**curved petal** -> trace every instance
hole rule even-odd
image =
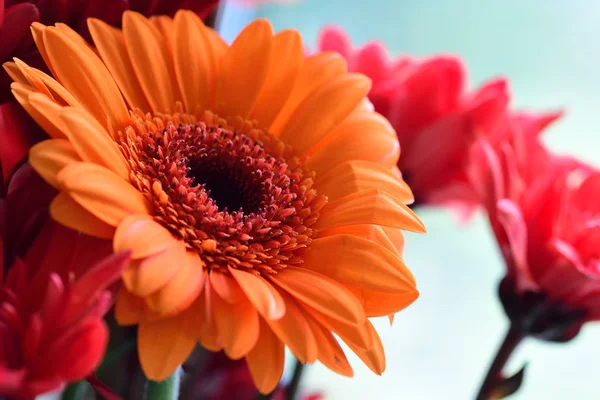
[[[173,18],[167,15],[154,15],[149,18],[150,23],[158,30],[164,39],[168,50],[168,54],[170,55],[174,54],[175,40],[175,24]]]
[[[233,304],[241,301],[245,299],[245,295],[235,279],[228,275],[217,271],[210,271],[209,278],[211,286],[221,299],[230,304]]]
[[[370,189],[365,191],[353,193],[335,201],[329,202],[324,206],[315,227],[324,229],[347,225],[370,224],[379,225],[402,229],[420,233],[425,233],[425,227],[423,223],[409,207],[395,199],[385,192],[379,189]]]
[[[41,142],[35,145],[30,149],[29,162],[39,175],[48,183],[57,188],[61,187],[58,178],[59,173],[68,165],[82,161],[70,143],[64,139],[49,139]]]
[[[335,372],[344,376],[351,377],[354,375],[353,370],[348,361],[343,350],[336,339],[331,332],[315,320],[312,318],[306,318],[316,339],[318,347],[318,360],[322,362],[325,366]]]
[[[188,250],[185,254],[184,261],[172,279],[162,288],[158,291],[147,297],[146,302],[149,307],[155,311],[165,314],[177,313],[189,306],[200,294],[203,289],[206,276],[203,263],[196,252],[192,250]]]
[[[226,117],[240,117],[244,119],[248,117],[257,100],[268,75],[272,54],[273,34],[271,24],[266,20],[262,19],[255,21],[246,27],[238,36],[231,45],[221,61],[214,108],[219,115]]]
[[[269,283],[262,278],[249,273],[234,269],[230,269],[231,274],[236,280],[248,298],[257,309],[257,310],[265,319],[274,320],[280,319],[285,314],[285,303],[277,290]]]
[[[123,32],[127,51],[137,77],[148,101],[153,111],[167,113],[174,112],[177,99],[177,89],[174,85],[174,74],[173,67],[170,63],[171,59],[166,42],[157,29],[144,17],[138,13],[127,10],[123,15]]]
[[[174,50],[174,64],[179,88],[182,94],[185,107],[188,113],[194,113],[197,107],[206,110],[210,105],[215,93],[218,62],[213,45],[206,28],[198,16],[192,12],[181,10],[175,16],[175,40],[177,44]]]
[[[41,93],[33,92],[31,88],[22,84],[16,82],[11,84],[11,90],[15,98],[27,112],[48,135],[53,138],[66,138],[60,127],[56,125],[61,107]],[[35,99],[40,100],[45,103],[49,106],[38,109],[39,108],[30,102]]]
[[[67,227],[95,237],[107,239],[112,239],[116,229],[99,219],[82,207],[66,193],[59,193],[54,199],[50,205],[50,214],[54,220]]]
[[[83,107],[91,113],[102,126],[107,127],[109,123],[118,128],[125,126],[130,120],[127,108],[119,90],[111,75],[99,58],[86,46],[75,42],[57,28],[47,27],[43,33],[45,47],[54,70],[62,85],[81,103]]]
[[[396,293],[403,292],[414,289],[416,284],[413,275],[397,255],[372,241],[362,238],[347,234],[341,234],[316,239],[312,242],[310,250],[306,253],[303,267],[323,274],[345,284],[377,291]]]
[[[360,224],[362,225],[351,225],[322,230],[319,231],[319,236],[324,237],[342,234],[348,234],[367,239],[374,242],[390,251],[400,258],[402,258],[402,247],[398,247],[398,236],[393,235],[394,241],[390,236],[392,231],[398,232],[403,242],[402,232],[400,229],[390,228],[386,228],[376,225]]]
[[[265,320],[269,326],[281,341],[285,343],[300,362],[305,363],[311,363],[316,360],[318,352],[316,340],[304,315],[294,299],[289,295],[282,293],[286,306],[286,313],[281,319],[275,320]]]
[[[367,317],[374,317],[387,316],[398,312],[409,306],[419,297],[419,293],[417,289],[409,290],[404,293],[388,293],[373,291],[361,288],[357,288],[348,286],[347,288],[358,298],[361,303]]]
[[[270,276],[269,279],[288,292],[296,299],[307,304],[321,312],[329,318],[336,319],[349,323],[362,324],[365,320],[365,316],[362,308],[355,296],[344,287],[337,282],[325,276],[306,269],[295,267],[289,267],[275,275]]]
[[[134,214],[150,214],[151,206],[143,195],[122,179],[105,168],[93,164],[77,162],[71,164],[63,169],[58,176],[59,183],[76,202],[100,219],[112,226],[118,226],[125,217]]]
[[[246,357],[246,361],[254,382],[259,391],[263,394],[268,394],[275,390],[280,380],[283,373],[285,352],[284,351],[284,345],[277,337],[265,322],[261,318],[259,330],[260,330],[260,335],[254,348],[250,351]]]
[[[326,329],[338,335],[346,341],[351,343],[358,347],[366,349],[372,347],[373,344],[372,337],[366,325],[368,321],[362,324],[349,324],[344,322],[329,318],[313,308],[305,304],[301,304],[301,306],[307,315],[307,320],[312,318]]]
[[[164,250],[172,246],[176,240],[169,231],[155,221],[151,216],[142,214],[143,215],[132,215],[125,218],[119,225],[114,236],[113,244],[115,252],[126,250],[133,250],[131,257],[133,259],[144,258]]]
[[[370,90],[370,80],[365,76],[358,74],[345,74],[325,83],[305,99],[296,109],[282,129],[279,135],[281,140],[291,145],[298,154],[303,154],[327,135],[330,131],[341,123],[360,103]]]
[[[146,307],[143,299],[134,295],[127,290],[125,286],[121,286],[117,294],[114,311],[115,315],[115,319],[119,325],[128,326],[138,324],[146,319]]]
[[[123,282],[129,292],[140,297],[145,297],[150,295],[165,287],[176,275],[183,266],[185,262],[186,252],[185,245],[181,242],[174,241],[170,243],[170,246],[159,252],[154,253],[144,258],[133,259],[125,269],[122,274]]]
[[[380,375],[386,370],[386,360],[383,345],[381,342],[380,338],[370,321],[367,321],[366,325],[370,335],[373,339],[373,346],[368,349],[361,348],[345,340],[346,343],[350,348],[372,371],[378,375]]]
[[[298,78],[285,104],[270,127],[269,132],[278,137],[282,129],[287,123],[290,117],[301,103],[312,93],[319,88],[325,83],[337,76],[341,76],[347,72],[347,65],[345,60],[337,53],[320,53],[304,59]]]
[[[171,318],[161,319],[153,321],[144,321],[139,324],[138,335],[138,349],[140,362],[145,375],[152,380],[161,381],[168,377],[182,363],[188,358],[195,346],[203,325],[197,318],[196,306],[192,305],[185,311]]]
[[[336,128],[312,148],[308,152],[309,159],[307,160],[306,167],[314,170],[317,176],[344,162],[351,160],[361,160],[374,162],[390,168],[397,164],[400,153],[400,147],[396,136],[388,121],[380,115],[367,111],[355,111]],[[365,132],[369,132],[368,136]]]
[[[243,299],[235,303],[229,303],[219,296],[214,296],[212,305],[213,307],[215,323],[217,329],[219,340],[222,344],[224,350],[228,357],[235,360],[244,357],[250,352],[257,342],[259,337],[259,318],[256,310],[247,299]]]
[[[108,133],[101,125],[86,112],[82,110],[74,108],[62,108],[60,115],[64,125],[64,132],[68,137],[73,147],[84,161],[103,166],[117,174],[125,180],[129,180],[130,168],[125,159]]]
[[[351,160],[338,165],[325,173],[316,177],[314,187],[318,193],[326,195],[329,201],[334,201],[350,194],[376,188],[384,191],[399,201],[405,204],[411,204],[414,200],[412,192],[409,186],[396,174],[388,168],[377,163],[361,160]]]
[[[91,35],[102,59],[119,87],[129,105],[129,109],[138,108],[145,112],[149,112],[151,109],[143,91],[128,55],[123,34],[121,30],[114,28],[100,20],[93,18],[88,18],[88,25]]]
[[[250,117],[251,120],[257,120],[261,128],[266,129],[270,126],[283,107],[291,92],[297,80],[302,66],[303,56],[302,40],[300,34],[294,30],[283,30],[274,36],[273,41],[273,52],[277,56],[272,58],[270,67],[266,81]]]

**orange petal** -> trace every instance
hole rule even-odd
[[[37,48],[45,63],[48,67],[54,77],[56,74],[53,68],[47,53],[45,46],[43,37],[43,33],[46,28],[46,26],[38,22],[33,22],[31,26],[31,32]]]
[[[216,308],[214,306],[214,298],[218,297],[211,285],[207,284],[203,295],[200,296],[205,307],[205,325],[200,338],[200,342],[203,347],[211,351],[219,351],[223,349],[223,346],[218,334],[214,316]]]
[[[40,93],[44,95],[53,101],[58,103],[51,93],[38,76],[32,73],[33,68],[29,67],[26,63],[17,58],[14,58],[14,62],[17,67],[20,71],[19,79],[21,76],[26,78],[26,82],[22,82],[20,79],[16,82],[21,82],[26,84],[30,86],[35,90]]]
[[[72,163],[61,171],[58,177],[59,182],[74,200],[97,217],[112,226],[118,226],[125,217],[134,214],[150,214],[151,206],[143,195],[122,179],[107,169],[93,164],[77,162],[79,163]]]
[[[177,99],[176,94],[178,89],[173,85],[174,74],[173,67],[170,63],[171,57],[168,50],[166,42],[158,30],[144,17],[138,13],[127,10],[123,15],[123,31],[126,47],[135,72],[148,101],[154,112],[174,112]]]
[[[367,350],[361,348],[345,340],[346,343],[350,348],[372,371],[378,375],[380,375],[385,371],[386,365],[386,360],[384,350],[379,336],[370,321],[367,321],[366,325],[373,340],[373,347]]]
[[[166,379],[181,364],[188,358],[194,348],[202,328],[202,324],[198,320],[196,306],[191,306],[185,311],[171,318],[162,319],[140,323],[138,331],[138,349],[141,366],[147,378],[158,381]]]
[[[409,291],[415,288],[415,281],[413,275],[398,256],[385,248],[369,240],[351,235],[341,234],[316,239],[312,241],[311,248],[305,255],[304,267],[328,276],[342,283],[353,286],[366,288],[372,290],[396,293]]]
[[[349,225],[368,224],[381,225],[421,233],[425,232],[425,226],[412,210],[407,206],[380,189],[375,188],[360,192],[356,192],[339,199],[335,201],[329,202],[323,208],[315,227],[322,229],[326,229],[341,226]]]
[[[230,269],[231,274],[236,280],[248,298],[257,309],[257,310],[265,319],[274,320],[282,318],[285,312],[285,303],[278,291],[262,278],[246,272],[235,269]]]
[[[128,55],[123,34],[121,30],[114,28],[100,20],[93,18],[88,18],[88,24],[91,35],[106,66],[115,80],[118,86],[128,103],[130,109],[138,108],[145,112],[150,112],[150,107],[132,65]]]
[[[278,137],[282,129],[296,109],[310,94],[334,78],[343,75],[347,72],[347,65],[345,60],[340,54],[329,52],[314,55],[304,59],[297,81],[284,106],[271,126],[269,131]]]
[[[35,145],[30,149],[29,158],[29,162],[39,175],[48,183],[57,188],[61,187],[58,178],[59,173],[67,166],[73,163],[79,162],[82,160],[67,140],[63,139],[49,139],[41,142]]]
[[[230,276],[226,274],[215,271],[211,271],[209,278],[211,286],[218,295],[222,299],[228,303],[232,304],[236,303],[245,299],[245,296],[242,290],[236,281]]]
[[[31,88],[19,83],[12,83],[11,88],[12,92],[16,99],[23,107],[27,112],[50,137],[55,138],[66,138],[60,127],[56,125],[57,121],[60,121],[58,117],[61,107],[46,96],[40,93],[32,92]],[[48,105],[40,110],[30,102],[34,99],[40,100]]]
[[[233,304],[226,302],[218,296],[214,296],[212,305],[213,307],[215,323],[220,343],[222,343],[224,350],[228,357],[232,359],[239,359],[248,354],[257,342],[259,335],[259,321],[257,311],[247,299],[243,299]]]
[[[218,66],[214,48],[207,29],[197,15],[189,11],[179,10],[175,16],[175,40],[177,45],[174,49],[174,60],[177,79],[187,112],[193,114],[198,106],[203,110],[210,106],[215,91],[217,70]]]
[[[104,128],[84,110],[68,107],[66,107],[61,110],[60,116],[64,124],[64,131],[74,148],[84,161],[103,166],[112,171],[126,180],[129,181],[130,168],[115,143]]]
[[[101,125],[108,127],[108,121],[120,128],[128,124],[130,120],[127,108],[119,90],[111,75],[102,62],[87,46],[79,44],[72,40],[63,32],[56,28],[48,27],[43,32],[45,46],[53,68],[61,84],[92,114]]]
[[[411,204],[414,200],[412,192],[408,185],[393,172],[388,168],[379,164],[367,161],[359,160],[352,160],[340,164],[323,174],[318,176],[313,187],[321,194],[327,195],[329,201],[333,201],[356,192],[377,188],[386,192],[399,201],[405,204]]]
[[[159,224],[149,215],[130,215],[123,220],[119,225],[115,234],[113,243],[115,252],[119,252],[125,250],[132,250],[131,259],[144,258],[156,253],[164,250],[172,246],[176,240],[169,231]]]
[[[17,65],[15,62],[6,62],[2,64],[4,69],[13,81],[22,85],[30,89],[32,89],[28,79]]]
[[[171,241],[169,247],[144,258],[133,259],[123,272],[122,277],[124,284],[130,292],[137,296],[142,297],[148,296],[169,284],[183,266],[182,266],[185,261],[186,251],[184,243],[177,241]],[[162,309],[157,310],[162,312]]]
[[[404,241],[404,236],[401,230],[394,228],[382,227],[383,230],[388,237],[395,248],[398,254],[402,254],[404,246],[405,239]]]
[[[45,85],[47,89],[58,104],[65,106],[70,106],[82,109],[83,108],[80,103],[76,100],[70,92],[54,79],[43,72],[34,68],[30,68],[30,73],[34,75]]]
[[[366,77],[359,74],[345,74],[326,83],[310,95],[299,105],[283,128],[280,134],[281,140],[291,145],[298,154],[302,154],[317,143],[324,137],[354,110],[369,91],[372,82]]]
[[[168,50],[168,54],[174,54],[175,33],[175,29],[174,20],[170,16],[162,15],[154,15],[149,18],[150,23],[158,30],[164,39]]]
[[[311,363],[316,360],[318,352],[316,340],[304,315],[294,299],[290,296],[282,293],[286,306],[286,313],[281,319],[275,320],[266,320],[267,323],[281,341],[285,343],[300,362],[305,363]]]
[[[149,308],[161,313],[177,313],[189,306],[198,296],[202,292],[206,275],[204,268],[204,264],[197,253],[192,250],[188,250],[185,254],[184,261],[173,278],[163,288],[149,296],[146,300]]]
[[[118,292],[115,305],[115,318],[118,324],[124,326],[135,325],[146,319],[146,307],[143,299],[132,294],[123,286],[121,286]]]
[[[319,236],[322,237],[331,236],[339,234],[349,234],[370,240],[376,243],[395,254],[402,259],[402,247],[398,248],[396,243],[390,239],[389,231],[397,231],[402,235],[401,229],[389,228],[384,228],[378,225],[371,225],[363,224],[361,225],[355,225],[345,226],[322,230],[319,231]],[[396,236],[394,240],[398,240]]]
[[[259,122],[259,126],[267,129],[272,123],[286,102],[298,78],[302,64],[303,56],[302,40],[300,34],[294,30],[283,30],[274,36],[273,43],[273,53],[277,56],[272,58],[267,79],[263,87],[250,118]]]
[[[206,28],[206,31],[211,42],[212,47],[215,53],[217,64],[219,64],[221,60],[227,52],[229,46],[221,36],[214,29],[210,28]],[[204,26],[204,24],[201,25]]]
[[[115,232],[115,228],[107,224],[93,215],[82,207],[69,196],[66,193],[62,192],[55,197],[50,205],[50,214],[54,220],[67,227],[95,237],[107,239],[112,239]]]
[[[393,130],[385,118],[375,113],[363,111],[353,113],[335,129],[328,134],[322,141],[308,151],[310,157],[305,165],[316,172],[317,176],[344,162],[352,160],[362,160],[374,162],[390,168],[398,162],[400,151],[398,140]]]
[[[275,390],[280,380],[283,373],[285,356],[284,345],[276,336],[266,323],[261,318],[260,325],[260,335],[256,344],[252,351],[250,351],[246,357],[246,361],[256,387],[263,394],[268,394]]]
[[[387,316],[400,311],[407,307],[411,304],[419,297],[419,293],[416,289],[410,290],[404,293],[388,293],[372,291],[364,289],[352,287],[348,287],[361,302],[367,317],[372,317]]]
[[[218,114],[227,117],[236,117],[247,118],[256,102],[268,75],[272,54],[273,33],[271,25],[267,20],[261,19],[253,22],[241,32],[231,45],[221,61],[215,101],[215,108]]]
[[[67,138],[65,131],[64,123],[60,117],[60,115],[64,107],[52,100],[47,96],[41,93],[31,93],[29,96],[29,102],[32,108],[34,108],[36,112],[43,116],[46,121],[52,126],[49,135],[54,138]]]
[[[313,318],[326,329],[333,332],[345,340],[361,348],[369,348],[373,346],[372,338],[369,331],[366,326],[366,321],[362,325],[350,324],[329,318],[313,308],[304,304],[300,304],[307,315],[307,320]]]
[[[318,360],[322,362],[327,367],[333,371],[344,376],[350,377],[354,376],[354,372],[347,359],[343,350],[336,339],[331,332],[315,320],[312,318],[307,318],[312,331],[315,336],[318,347]]]
[[[288,292],[296,299],[318,310],[328,317],[349,323],[362,324],[366,319],[361,305],[353,294],[340,284],[332,279],[320,274],[306,269],[295,267],[289,267],[275,275],[269,277],[269,279]]]

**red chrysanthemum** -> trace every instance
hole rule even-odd
[[[119,277],[129,258],[129,253],[121,253],[109,257],[90,267],[90,260],[99,260],[101,254],[111,251],[104,241],[84,236],[49,221],[28,251],[24,260],[17,259],[4,278],[0,280],[0,396],[19,399],[31,399],[42,393],[58,389],[66,383],[82,379],[92,372],[102,359],[107,343],[108,333],[102,318],[111,305],[111,295],[105,289]],[[2,266],[0,274],[6,269]]]
[[[481,141],[474,150],[472,179],[488,212],[491,224],[507,266],[507,276],[501,287],[501,295],[506,311],[521,330],[548,340],[567,340],[575,335],[583,321],[600,319],[600,178],[600,172],[572,158],[559,157],[548,152],[539,140],[538,134],[560,114],[554,113],[542,115],[521,114],[512,116],[505,121],[505,126],[489,140]]]
[[[354,48],[347,34],[340,29],[331,27],[322,30],[319,41],[319,51],[336,51],[346,58],[350,71],[363,73],[371,78],[373,82],[369,97],[376,111],[385,116],[396,130],[402,149],[402,155],[398,164],[403,176],[413,191],[416,203],[447,205],[452,206],[464,216],[468,216],[477,204],[477,198],[468,181],[465,170],[471,145],[478,134],[493,131],[503,116],[509,99],[506,80],[501,79],[491,80],[475,91],[467,91],[465,87],[466,73],[463,64],[459,58],[452,56],[439,56],[418,60],[404,55],[392,60],[383,44],[376,42],[370,42],[359,48]]]

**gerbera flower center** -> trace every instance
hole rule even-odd
[[[273,273],[287,266],[302,263],[299,255],[308,247],[316,232],[311,228],[327,198],[318,195],[312,187],[312,173],[305,171],[297,157],[284,157],[285,146],[256,128],[244,133],[229,128],[218,118],[219,125],[196,122],[192,116],[172,116],[158,115],[153,117],[132,113],[135,123],[119,136],[120,147],[132,167],[132,182],[154,206],[154,218],[176,236],[198,252],[208,268],[216,268],[224,271],[231,267],[253,269],[260,273]]]
[[[221,160],[216,160],[211,163],[200,163],[191,167],[187,176],[193,178],[195,182],[203,186],[210,198],[214,201],[221,211],[236,210],[246,213],[254,213],[258,211],[261,201],[261,188],[257,185],[253,185],[246,180],[249,176],[242,171],[228,169],[229,165]]]

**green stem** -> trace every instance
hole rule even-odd
[[[180,381],[182,370],[179,366],[172,374],[163,381],[159,382],[149,380],[146,393],[146,400],[177,400],[179,397]]]
[[[76,382],[69,385],[65,390],[62,395],[62,400],[77,400],[82,399],[85,394],[88,385],[86,381],[82,380],[83,381]]]

